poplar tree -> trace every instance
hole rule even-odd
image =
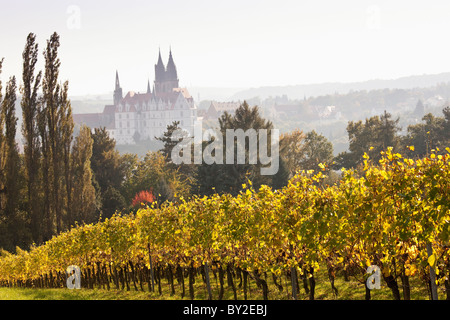
[[[4,142],[5,140],[3,132],[4,130],[4,118],[1,112],[0,113],[0,195],[3,195],[6,191],[5,192],[4,181],[5,174],[4,169],[4,155],[3,157],[4,149]],[[2,82],[0,78],[0,111],[3,103],[2,86]],[[2,66],[4,59],[3,57],[1,60],[0,58],[0,76],[2,72]],[[2,209],[1,202],[0,203],[0,209]]]
[[[8,231],[7,219],[5,217],[5,200],[6,194],[5,171],[5,145],[4,128],[5,120],[2,112],[0,112],[0,247],[4,248],[9,246],[10,241]],[[0,78],[0,111],[2,111],[3,107],[2,82]],[[3,57],[0,61],[0,76],[2,71],[2,65],[4,60]]]
[[[47,47],[44,52],[45,62],[45,69],[42,87],[43,89],[43,104],[40,127],[41,137],[45,140],[48,156],[44,159],[46,167],[44,171],[48,170],[47,175],[49,186],[45,191],[51,193],[46,195],[49,202],[47,217],[48,217],[48,225],[50,234],[59,233],[64,229],[65,215],[68,209],[68,199],[71,199],[69,175],[70,170],[69,165],[69,146],[71,142],[73,129],[73,121],[70,103],[67,97],[68,87],[67,81],[61,86],[58,81],[60,62],[58,55],[58,49],[60,45],[59,36],[55,31],[47,42]]]
[[[76,221],[80,223],[89,223],[95,221],[95,214],[97,209],[96,204],[96,193],[92,181],[91,159],[92,153],[93,141],[90,130],[87,126],[83,126],[80,131],[79,135],[75,139],[72,151],[72,170],[73,184],[72,188],[73,200],[73,219],[72,223]]]
[[[4,120],[4,132],[5,142],[3,150],[4,150],[5,170],[5,187],[6,191],[5,212],[8,219],[13,219],[14,213],[18,203],[18,177],[20,168],[18,166],[20,160],[19,157],[18,147],[15,139],[16,135],[16,129],[18,120],[15,114],[16,92],[17,88],[15,76],[12,76],[7,84],[5,91],[5,97],[2,103],[1,113]]]
[[[60,97],[59,106],[59,119],[60,123],[59,127],[61,138],[62,155],[64,164],[63,167],[64,172],[63,175],[66,191],[66,198],[65,207],[66,217],[65,222],[69,222],[72,218],[72,209],[73,201],[72,190],[73,178],[71,174],[71,166],[70,162],[71,152],[71,148],[73,137],[73,130],[74,126],[70,101],[68,98],[68,81],[64,82],[64,83],[59,96]]]
[[[55,232],[54,228],[55,224],[54,221],[54,217],[51,211],[50,205],[51,199],[50,183],[51,179],[50,172],[50,151],[48,134],[47,125],[47,118],[44,104],[40,104],[38,107],[37,118],[37,122],[39,135],[41,144],[41,148],[42,156],[40,162],[42,181],[43,197],[42,202],[43,228],[42,232],[43,236],[43,240],[49,240]]]
[[[40,87],[42,73],[40,70],[35,76],[35,67],[37,62],[38,48],[36,41],[36,37],[32,32],[27,36],[27,41],[22,55],[23,61],[22,85],[20,89],[22,96],[21,103],[23,120],[22,127],[22,134],[24,138],[24,156],[27,191],[27,210],[30,216],[30,222],[32,237],[36,243],[41,243],[42,239],[42,231],[41,224],[43,218],[39,184],[39,173],[41,152],[40,147],[38,121],[38,114],[39,102],[38,91]]]
[[[4,99],[1,103],[0,121],[1,135],[1,144],[0,148],[1,168],[2,175],[1,180],[3,192],[1,199],[1,209],[3,226],[2,235],[2,247],[12,252],[18,244],[23,245],[23,239],[26,233],[23,229],[24,225],[22,222],[24,217],[20,215],[19,208],[20,196],[21,174],[20,170],[21,160],[15,138],[18,119],[15,114],[15,104],[17,99],[16,94],[17,88],[15,76],[11,76],[6,86]]]

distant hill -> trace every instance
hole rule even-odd
[[[450,72],[445,73],[417,75],[403,77],[396,79],[384,80],[378,79],[361,82],[342,83],[334,82],[315,84],[296,85],[284,86],[268,86],[248,89],[240,91],[231,96],[229,100],[242,100],[257,97],[264,99],[271,97],[286,95],[291,99],[300,99],[337,93],[344,94],[353,91],[385,89],[404,89],[423,88],[437,85],[438,84],[450,82]]]

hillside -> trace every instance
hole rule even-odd
[[[343,94],[353,91],[365,90],[390,89],[409,89],[421,87],[427,87],[434,86],[438,84],[450,82],[450,71],[445,73],[435,74],[414,75],[395,79],[377,79],[360,82],[356,82],[344,83],[336,82],[309,84],[305,84],[285,86],[268,86],[248,89],[240,91],[231,96],[229,100],[241,100],[256,97],[263,99],[273,96],[279,96],[286,95],[292,99],[303,99],[305,96],[308,97],[332,94],[336,93]]]

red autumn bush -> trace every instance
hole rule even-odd
[[[154,195],[153,194],[152,190],[144,190],[137,193],[136,194],[132,201],[132,206],[134,207],[138,207],[142,205],[143,204],[144,205],[151,204],[156,199]]]

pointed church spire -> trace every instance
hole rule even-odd
[[[118,72],[116,69],[116,73],[115,88],[113,97],[114,103],[114,105],[118,105],[122,99],[123,98],[122,89],[120,86]]]
[[[147,90],[147,94],[151,94],[150,83],[149,79],[148,78]]]
[[[162,61],[161,54],[160,49],[157,63],[155,66],[155,81],[164,81],[165,75],[165,67]]]
[[[157,65],[160,65],[164,66],[163,61],[162,63],[161,52],[159,48],[159,53]]]
[[[168,67],[169,65],[170,64],[174,64],[173,57],[172,58],[171,46],[169,52],[169,56]]]
[[[171,48],[170,48],[168,64],[167,65],[166,75],[166,79],[170,81],[176,81],[178,80],[176,67],[174,62],[171,50]]]
[[[118,73],[118,72],[116,69],[116,74],[115,87],[116,91],[119,87],[120,88],[119,78]]]

